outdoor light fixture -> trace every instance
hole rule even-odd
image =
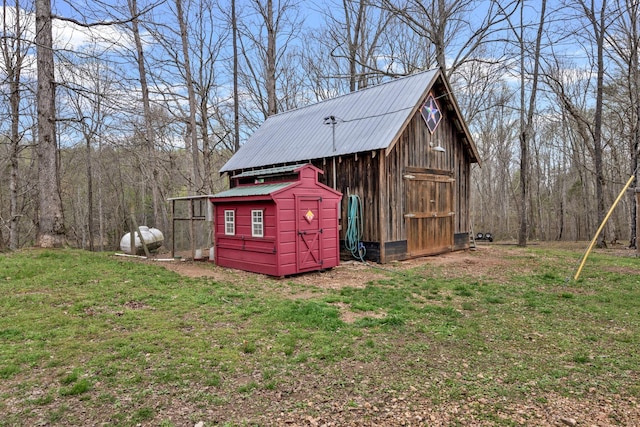
[[[332,125],[332,146],[334,155],[332,157],[332,164],[333,186],[334,191],[337,187],[336,180],[337,182],[336,165],[336,159],[335,154],[336,150],[335,129],[335,125],[338,123],[336,118],[333,114],[329,116],[325,117],[323,121],[324,125]]]
[[[438,141],[436,146],[434,146],[433,142],[430,142],[429,145],[431,147],[432,151],[438,152],[442,152],[442,153],[446,152],[445,148],[444,148],[440,145],[440,141]]]

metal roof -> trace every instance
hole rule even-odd
[[[183,196],[177,197],[167,198],[167,201],[182,200],[192,200],[203,199],[207,199],[213,196],[214,195],[194,195],[192,196]]]
[[[289,172],[291,172],[309,163],[301,163],[299,164],[268,168],[256,170],[250,170],[233,176],[232,178],[259,177],[263,177],[272,175],[276,175]]]
[[[307,161],[322,158],[388,148],[400,134],[406,122],[422,101],[440,73],[439,68],[394,80],[311,105],[271,116],[261,126],[241,147],[237,153],[222,167],[221,172],[278,164]],[[325,118],[335,116],[336,125],[326,124]],[[332,129],[335,125],[335,151]]]
[[[285,182],[287,183],[267,184],[263,184],[235,187],[211,196],[211,198],[220,198],[244,196],[257,196],[268,195],[276,191],[296,183],[298,182]]]

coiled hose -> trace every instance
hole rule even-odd
[[[347,215],[348,223],[345,238],[345,248],[351,253],[353,257],[364,262],[364,257],[366,254],[366,250],[363,243],[361,242],[362,234],[362,202],[358,195],[350,195],[348,199]]]

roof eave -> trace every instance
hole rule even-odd
[[[456,98],[453,92],[449,82],[445,75],[440,71],[443,83],[446,89],[445,97],[449,98],[450,105],[454,108],[456,117],[461,129],[463,136],[462,140],[466,140],[469,150],[471,163],[476,163],[480,166],[480,157],[477,148],[466,123],[462,115]]]

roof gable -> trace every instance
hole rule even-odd
[[[411,118],[415,113],[438,77],[444,78],[439,68],[397,79],[331,99],[269,117],[228,162],[221,168],[221,172],[306,161],[322,158],[389,148],[394,145],[397,139]],[[335,117],[334,125],[326,118]]]

